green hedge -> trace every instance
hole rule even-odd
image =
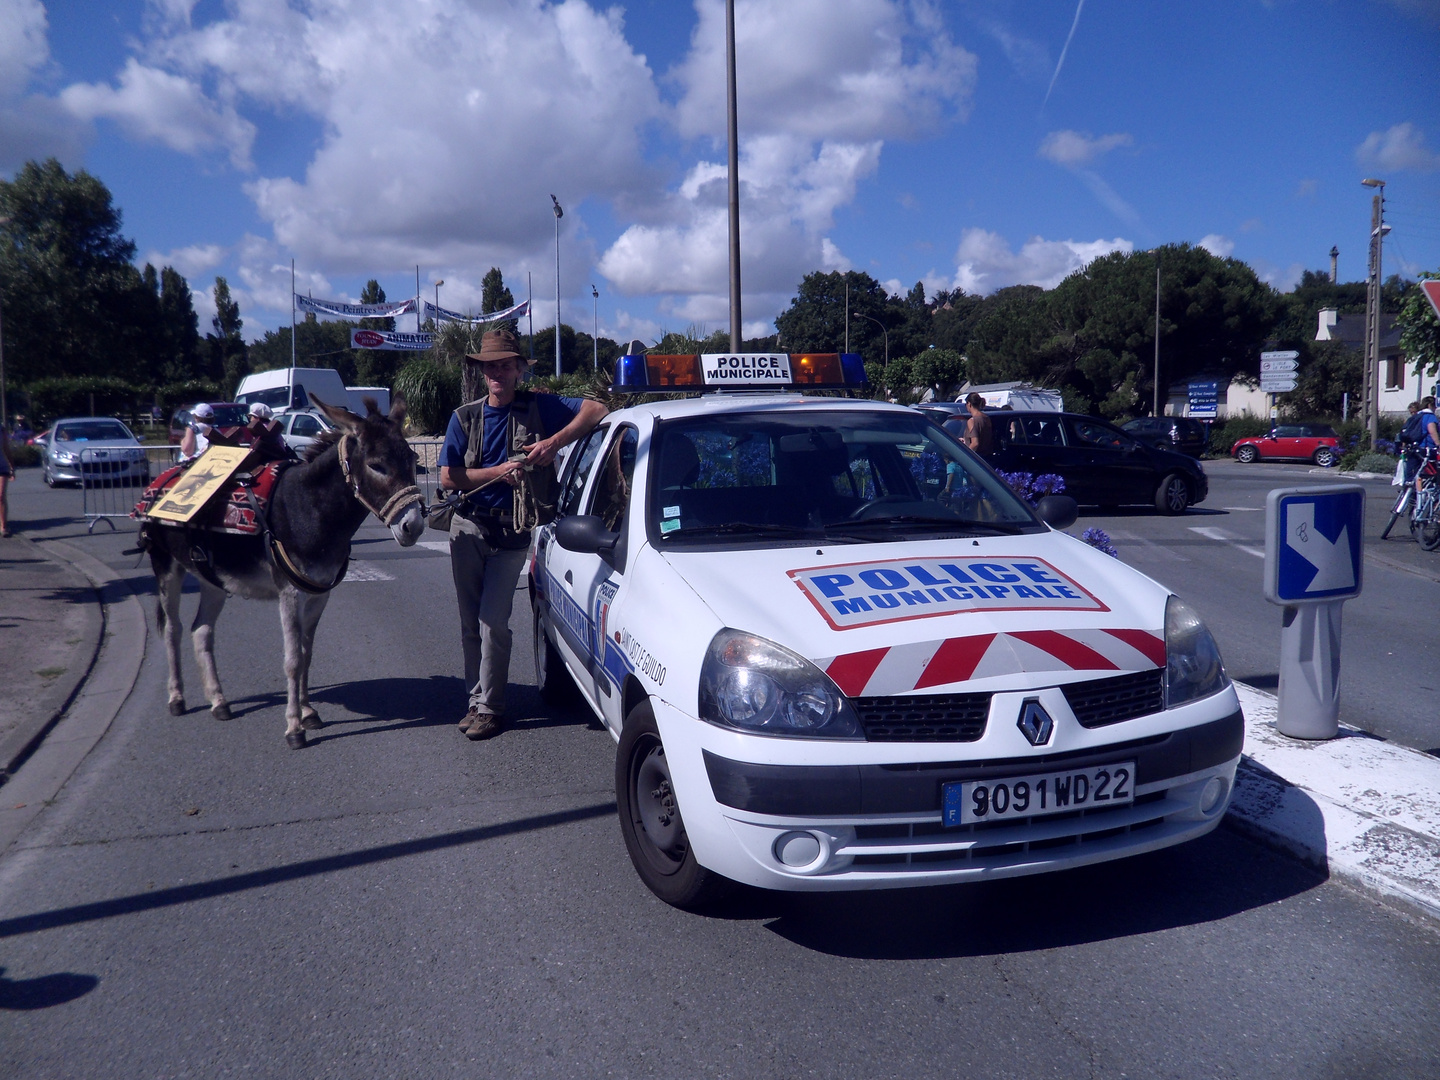
[[[118,415],[133,416],[147,392],[118,377],[87,376],[44,379],[30,384],[27,388],[36,425],[48,423],[59,417],[74,415]]]
[[[1228,419],[1225,423],[1214,426],[1211,431],[1209,450],[1216,455],[1228,456],[1234,444],[1241,439],[1265,435],[1271,428],[1271,422],[1267,419],[1246,415]]]
[[[38,465],[40,461],[40,454],[38,448],[27,444],[23,444],[11,441],[9,449],[12,462],[17,467],[28,467]]]

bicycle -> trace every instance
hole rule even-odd
[[[1440,473],[1434,462],[1434,451],[1432,447],[1426,451],[1419,470],[1420,488],[1414,500],[1410,518],[1410,531],[1424,550],[1432,551],[1440,546]]]
[[[1401,517],[1410,517],[1416,493],[1415,489],[1414,478],[1418,470],[1418,465],[1415,469],[1407,468],[1403,474],[1404,480],[1391,511],[1389,520],[1380,535],[1381,540],[1387,539],[1394,526]],[[1401,448],[1401,454],[1407,465],[1411,464],[1412,460],[1419,456],[1413,443],[1406,443]],[[1413,524],[1411,530],[1413,535],[1414,529]]]

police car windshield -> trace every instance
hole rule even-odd
[[[852,409],[822,411],[808,407],[792,413],[760,412],[678,418],[656,426],[647,517],[651,535],[666,548],[692,542],[750,545],[786,539],[867,542],[926,535],[979,535],[1043,529],[1023,502],[948,435],[921,416]]]

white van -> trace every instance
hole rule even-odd
[[[269,370],[245,376],[239,384],[234,400],[245,405],[261,402],[269,406],[277,413],[312,408],[311,395],[317,396],[327,404],[344,406],[363,415],[365,411],[364,397],[373,397],[381,413],[388,413],[390,406],[390,391],[382,387],[345,387],[339,373],[332,369],[294,367]]]

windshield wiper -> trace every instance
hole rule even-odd
[[[740,521],[709,525],[685,527],[662,535],[662,539],[681,537],[697,538],[708,536],[748,535],[764,535],[778,538],[799,539],[820,542],[872,543],[873,537],[856,535],[825,526],[816,527]]]
[[[1026,525],[1017,523],[989,521],[965,518],[907,514],[862,519],[845,523],[849,529],[879,526],[912,525],[953,529],[957,531],[981,529],[1008,535],[1018,535],[1025,531]]]

